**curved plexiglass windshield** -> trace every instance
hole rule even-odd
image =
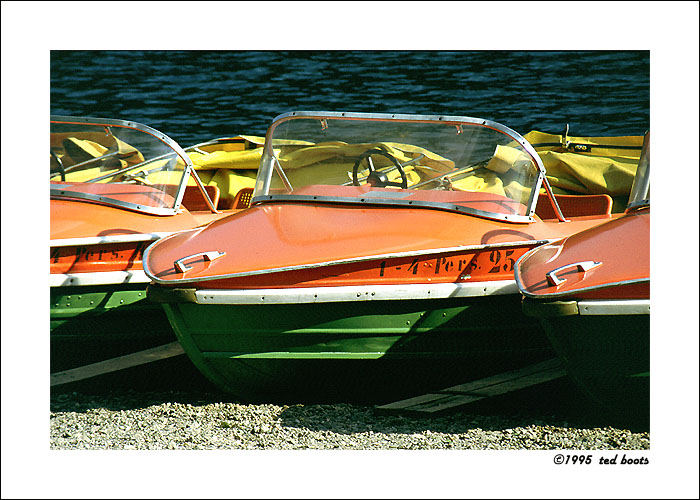
[[[470,118],[344,113],[297,112],[278,117],[269,129],[252,202],[276,200],[405,205],[437,208],[469,213],[503,220],[526,221],[532,213],[543,172],[539,158],[532,147],[517,133],[497,123]]]
[[[191,161],[174,141],[145,125],[117,120],[65,117],[52,117],[50,133],[50,177],[52,184],[51,195],[55,197],[78,198],[153,213],[166,215],[174,212],[178,205],[180,195],[191,169]]]

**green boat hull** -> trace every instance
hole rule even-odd
[[[324,401],[349,400],[373,402],[390,400],[444,387],[551,357],[553,352],[537,321],[523,316],[519,296],[506,295],[467,299],[446,299],[346,302],[314,304],[204,305],[185,301],[172,301],[162,304],[181,344],[193,362],[209,380],[222,389],[246,400],[286,399]]]
[[[561,360],[569,375],[592,401],[613,413],[625,415],[648,415],[650,399],[650,320],[649,314],[625,315],[604,315],[598,316],[573,314],[577,309],[574,302],[569,301],[541,303],[525,299],[523,308],[527,314],[538,317],[555,351]]]
[[[161,305],[146,298],[146,284],[117,285],[109,285],[51,288],[50,329],[50,372],[55,373],[130,354],[178,341]],[[144,388],[211,387],[186,356],[180,355],[82,380],[52,387],[54,391],[93,390],[139,387]]]

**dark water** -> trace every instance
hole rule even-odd
[[[132,120],[154,127],[185,146],[210,138],[240,134],[263,135],[273,117],[293,110],[377,112],[456,115],[478,117],[497,121],[523,134],[533,129],[560,134],[568,122],[571,135],[642,135],[649,127],[650,65],[648,51],[523,52],[491,51],[467,52],[297,51],[239,52],[203,51],[51,51],[51,113]]]

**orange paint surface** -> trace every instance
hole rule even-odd
[[[611,220],[609,216],[582,218],[567,223],[543,222],[537,219],[530,224],[510,224],[452,212],[422,208],[367,207],[304,203],[265,203],[202,228],[159,240],[149,249],[147,264],[149,271],[160,280],[175,283],[179,280],[209,280],[205,286],[228,288],[343,285],[348,284],[387,284],[443,282],[487,281],[512,278],[514,262],[537,241],[553,239]],[[174,261],[204,252],[226,252],[225,256],[209,261],[201,256],[186,260],[190,269],[183,274],[175,270]],[[217,279],[221,276],[248,273],[255,275]],[[280,272],[274,270],[309,266]]]
[[[64,200],[52,199],[50,203],[50,224],[51,240],[73,239],[174,232],[204,225],[218,218],[223,218],[240,210],[233,210],[218,214],[204,212],[200,213],[191,213],[184,209],[182,213],[170,216],[156,216],[84,201]],[[51,273],[118,271],[142,269],[142,253],[152,241],[124,243],[108,243],[51,247],[50,264]]]
[[[570,295],[575,294],[577,298],[649,298],[649,282],[587,292],[581,292],[582,289],[604,286],[631,280],[648,280],[650,276],[650,209],[646,209],[629,213],[612,221],[571,236],[562,241],[540,247],[532,252],[520,262],[518,277],[524,291],[532,295],[543,297],[553,294]],[[545,277],[547,273],[560,267],[586,261],[601,262],[601,265],[584,272],[574,268],[567,269],[558,273],[556,277],[567,280],[557,286],[550,284]]]

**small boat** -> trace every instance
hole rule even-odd
[[[538,321],[523,314],[513,274],[515,260],[531,249],[613,219],[613,198],[609,193],[555,194],[537,150],[520,134],[496,122],[468,117],[328,112],[292,112],[277,117],[268,128],[250,209],[159,240],[144,252],[144,270],[152,282],[147,289],[149,298],[162,304],[184,351],[207,378],[221,388],[247,400],[273,397],[324,400],[355,398],[367,401],[391,400],[554,357]],[[542,149],[596,159],[595,144],[589,140],[579,153],[570,139],[558,137],[558,144],[541,144]],[[612,180],[629,179],[628,193],[636,162],[628,173],[625,160]],[[639,155],[642,137],[626,140],[628,155]]]
[[[122,120],[52,116],[50,135],[50,287],[51,373],[57,372],[177,341],[160,305],[146,301],[146,286],[149,281],[142,270],[142,254],[146,247],[158,238],[182,230],[200,226],[248,207],[263,143],[257,137],[218,138],[183,150],[175,141],[146,125]]]
[[[605,223],[532,250],[522,256],[515,264],[515,279],[523,296],[523,309],[526,314],[540,319],[547,334],[569,375],[595,402],[613,412],[627,414],[648,414],[649,407],[650,333],[650,214],[649,191],[649,152],[647,135],[628,206],[623,215]]]

